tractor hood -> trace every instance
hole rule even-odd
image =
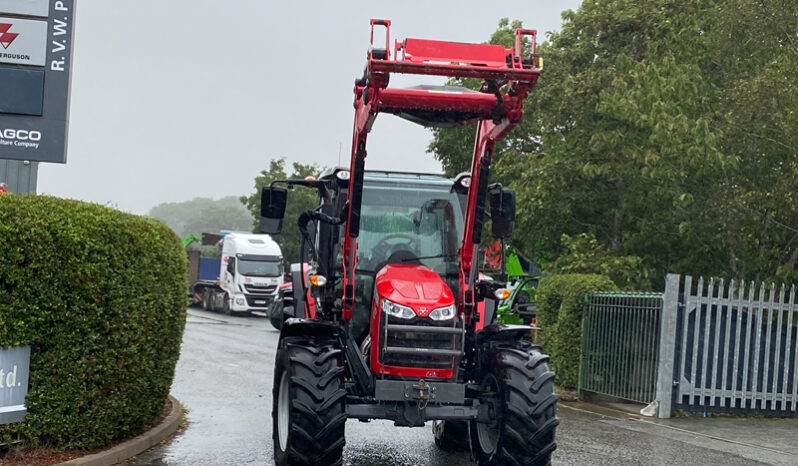
[[[376,289],[380,299],[386,299],[395,303],[410,307],[418,317],[427,317],[432,310],[453,304],[454,296],[450,288],[437,273],[422,265],[389,264],[382,268],[376,276]]]

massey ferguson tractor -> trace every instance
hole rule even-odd
[[[275,463],[279,465],[342,465],[346,419],[393,421],[396,426],[420,427],[431,421],[435,442],[440,448],[468,450],[479,465],[547,465],[555,448],[556,402],[548,359],[529,339],[531,326],[496,324],[495,303],[509,295],[503,284],[479,274],[477,253],[489,204],[492,235],[502,240],[511,234],[515,217],[515,194],[488,180],[494,146],[521,120],[524,100],[541,74],[542,61],[535,53],[535,30],[516,30],[514,47],[409,39],[390,45],[390,20],[371,20],[371,41],[364,75],[355,81],[355,118],[350,167],[331,170],[316,179],[283,180],[262,189],[260,231],[274,235],[280,233],[289,189],[300,186],[317,190],[321,205],[302,214],[297,221],[303,237],[302,255],[310,266],[292,265],[293,304],[279,336],[273,390],[273,436]],[[391,113],[427,126],[447,127],[475,122],[477,126],[471,171],[452,179],[439,175],[365,170],[367,136],[378,113]],[[422,86],[406,89],[389,88],[389,77],[394,73],[482,79],[481,91],[447,86]],[[375,47],[375,27],[385,29],[385,48]]]

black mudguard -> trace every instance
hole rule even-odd
[[[280,335],[280,340],[293,336],[310,336],[338,338],[341,330],[338,324],[330,321],[296,318],[289,318],[283,324]]]
[[[484,343],[496,341],[512,341],[519,340],[525,336],[528,336],[532,330],[537,330],[540,328],[530,325],[493,324],[485,327],[477,333],[477,345],[480,346]]]

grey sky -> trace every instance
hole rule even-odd
[[[327,166],[338,164],[339,142],[346,162],[351,142],[353,82],[362,72],[368,43],[370,17],[392,19],[392,38],[414,37],[479,43],[488,39],[501,17],[524,20],[524,25],[542,32],[559,29],[561,10],[578,8],[579,0],[551,2],[533,1],[322,2],[250,0],[135,0],[78,0],[76,24],[69,153],[67,165],[41,164],[39,172],[38,192],[107,204],[136,213],[145,213],[159,202],[187,200],[199,196],[218,197],[251,193],[254,176],[274,157],[285,156],[288,161],[315,162]],[[430,131],[386,114],[379,118],[369,139],[367,167],[439,172],[441,167],[425,150],[430,138]],[[392,79],[392,85],[414,85],[418,80]]]

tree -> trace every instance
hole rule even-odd
[[[300,262],[300,247],[302,239],[296,222],[300,214],[317,206],[318,202],[317,194],[315,190],[303,187],[298,187],[289,192],[284,221],[281,235],[274,235],[274,239],[280,246],[285,260],[290,263]],[[260,199],[262,187],[267,186],[274,180],[282,180],[290,178],[304,178],[308,176],[318,176],[322,169],[314,164],[304,164],[293,162],[290,177],[286,172],[285,167],[286,161],[284,157],[270,160],[269,169],[262,171],[254,180],[254,192],[250,195],[241,197],[240,202],[244,204],[251,214],[250,219],[253,231],[258,231],[260,215]]]
[[[165,222],[179,237],[184,238],[191,234],[199,235],[204,232],[213,233],[218,233],[223,230],[232,231],[239,230],[249,230],[251,226],[251,218],[247,209],[242,206],[237,197],[231,196],[217,200],[199,197],[189,201],[164,203],[157,205],[150,210],[148,216]]]
[[[555,261],[562,252],[563,235],[591,234],[615,256],[638,256],[657,278],[669,272],[761,279],[772,277],[795,281],[798,256],[798,205],[795,201],[798,164],[798,47],[798,7],[794,2],[741,0],[662,1],[600,0],[584,2],[579,10],[563,12],[564,27],[537,50],[545,55],[546,70],[526,103],[526,117],[498,149],[492,177],[516,190],[518,197],[518,227],[511,243],[526,254]],[[473,137],[460,128],[434,131],[430,148],[450,174],[467,168]],[[491,39],[501,41],[515,25],[504,19]]]
[[[599,274],[610,278],[620,289],[629,290],[651,290],[651,282],[650,271],[642,265],[642,260],[636,256],[625,256],[613,255],[607,246],[599,244],[594,234],[581,234],[573,237],[564,234],[562,238],[563,252],[547,268],[548,272],[560,274]]]

